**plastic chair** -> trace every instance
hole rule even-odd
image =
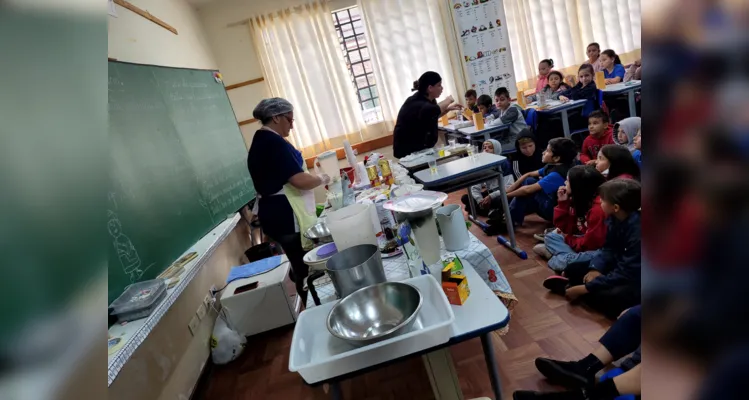
[[[531,131],[535,133],[537,129],[537,125],[538,117],[537,112],[535,109],[529,108],[530,109],[523,110],[524,120],[525,118],[526,124],[533,130]]]

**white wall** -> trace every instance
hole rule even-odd
[[[218,65],[209,46],[195,10],[184,0],[130,0],[131,3],[147,11],[172,26],[178,31],[178,36],[154,23],[120,6],[116,6],[118,17],[109,17],[108,38],[108,56],[117,60],[138,63],[201,69],[217,69]]]
[[[287,7],[303,4],[306,0],[276,0],[272,1],[250,0],[216,0],[211,3],[201,6],[198,13],[205,29],[207,38],[222,74],[226,85],[234,84],[258,78],[263,76],[262,69],[255,50],[248,25],[240,23],[255,15],[269,13]],[[254,107],[264,98],[269,97],[269,92],[266,83],[262,82],[228,91],[228,93],[238,121],[251,119]],[[247,146],[249,147],[254,133],[260,126],[259,122],[241,126],[241,130]],[[357,0],[333,0],[330,5],[331,11],[355,5]]]

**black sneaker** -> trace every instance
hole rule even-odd
[[[547,393],[521,390],[513,392],[513,400],[586,400],[588,399],[581,390],[558,392],[549,392]]]
[[[565,277],[555,275],[548,278],[543,281],[543,286],[548,289],[553,293],[561,295],[565,295],[566,289],[569,283],[569,279]]]
[[[545,376],[551,383],[563,386],[570,389],[578,389],[588,387],[594,384],[595,379],[594,375],[587,374],[585,370],[576,362],[567,362],[544,358],[536,358],[535,365],[539,372]]]

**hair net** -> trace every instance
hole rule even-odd
[[[253,117],[261,121],[266,121],[275,116],[285,114],[293,111],[293,107],[291,103],[282,98],[275,97],[275,98],[264,99],[257,105],[253,111]]]

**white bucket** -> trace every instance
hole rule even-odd
[[[372,215],[368,205],[362,204],[354,204],[332,212],[327,215],[327,224],[337,248],[339,252],[356,245],[365,244],[377,245],[377,241],[373,229]]]

